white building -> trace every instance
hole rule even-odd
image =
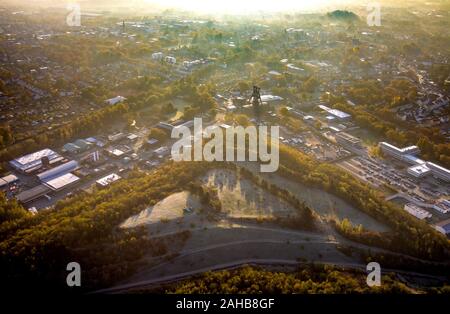
[[[427,165],[429,169],[430,169],[434,177],[435,177],[444,181],[449,182],[450,182],[450,170],[436,164],[429,162],[427,162]]]
[[[75,175],[71,173],[67,173],[56,177],[52,178],[44,182],[44,184],[54,191],[59,191],[72,185],[80,181],[80,178]]]
[[[282,97],[273,95],[262,95],[261,97],[261,101],[264,102],[268,102],[266,103],[271,102],[282,101],[283,99]]]
[[[152,54],[152,59],[157,61],[161,61],[163,59],[164,55],[162,52],[157,52]]]
[[[351,115],[345,112],[335,109],[330,108],[324,105],[319,105],[318,107],[333,116],[341,120],[347,120],[351,118]]]
[[[114,182],[115,182],[121,179],[122,178],[118,175],[114,173],[111,174],[100,179],[96,181],[97,186],[102,187],[106,187]]]
[[[408,155],[415,155],[419,153],[420,153],[420,149],[416,146],[411,146],[403,148],[399,148],[389,143],[385,142],[380,142],[379,145],[383,153],[400,160],[405,161],[409,158]]]
[[[37,177],[41,182],[45,182],[52,179],[68,173],[73,171],[79,168],[79,165],[77,161],[72,160],[59,166],[38,174]]]
[[[115,104],[123,102],[123,101],[127,99],[126,98],[122,96],[118,96],[104,101],[110,105],[115,105]]]
[[[412,176],[416,178],[422,178],[430,174],[430,170],[427,166],[423,164],[419,164],[411,167],[407,169],[407,173]]]
[[[177,61],[175,57],[171,56],[167,56],[164,58],[165,62],[166,62],[170,64],[176,64]]]
[[[43,149],[43,150],[20,157],[13,160],[9,162],[12,167],[17,170],[21,172],[28,173],[39,170],[42,166],[42,161],[44,158],[48,160],[50,164],[56,163],[65,159],[57,153],[50,149]]]
[[[419,207],[414,204],[410,203],[409,203],[404,206],[404,210],[408,212],[410,214],[421,220],[422,220],[433,217],[432,216],[432,214],[425,210]]]

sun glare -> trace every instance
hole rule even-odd
[[[267,12],[298,11],[303,11],[305,12],[318,10],[332,4],[335,0],[274,0],[225,0],[221,1],[211,0],[192,0],[188,1],[184,0],[143,0],[149,4],[155,4],[163,7],[174,8],[205,13],[241,14],[248,14],[254,12]]]

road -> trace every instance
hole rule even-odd
[[[370,247],[363,244],[352,242],[340,236],[332,237],[326,234],[322,234],[278,228],[255,226],[248,226],[252,228],[259,230],[293,235],[303,237],[303,239],[291,239],[288,244],[285,240],[276,240],[265,238],[249,240],[239,240],[207,245],[203,247],[195,247],[181,251],[175,258],[169,261],[165,261],[164,256],[158,258],[164,262],[148,270],[152,276],[158,274],[155,278],[144,279],[137,277],[134,282],[120,284],[114,287],[94,292],[95,293],[116,293],[125,291],[129,289],[151,286],[169,283],[177,281],[209,271],[214,271],[226,269],[234,269],[244,265],[267,266],[294,266],[307,265],[312,262],[325,265],[330,265],[354,269],[359,269],[365,271],[365,264],[349,261],[329,261],[308,260],[308,262],[302,262],[295,258],[288,259],[284,258],[279,259],[259,257],[245,258],[243,259],[238,257],[233,261],[213,264],[209,266],[197,265],[197,269],[190,269],[193,265],[186,265],[190,271],[184,271],[179,268],[180,272],[167,275],[160,272],[161,269],[167,268],[172,266],[173,261],[177,260],[180,263],[184,263],[196,255],[209,256],[214,249],[223,249],[223,251],[234,252],[233,247],[241,247],[251,244],[260,244],[262,248],[270,246],[268,244],[283,245],[310,244],[314,246],[330,245],[335,246],[339,244],[365,250],[369,249],[373,252],[394,254],[394,255],[411,258],[403,254],[391,252],[382,249]],[[392,273],[401,274],[415,277],[432,279],[442,281],[446,281],[445,277],[424,274],[396,269],[382,269],[386,273]],[[152,277],[147,274],[144,276]]]
[[[300,262],[295,260],[269,259],[246,259],[228,263],[226,263],[194,270],[188,272],[147,280],[121,285],[110,288],[99,290],[91,293],[98,294],[109,294],[125,292],[131,289],[144,288],[177,282],[191,277],[211,271],[232,270],[239,268],[246,265],[251,266],[294,266],[294,267],[311,264],[311,262]],[[444,277],[427,275],[417,273],[393,269],[382,269],[383,274],[393,273],[430,279],[439,280],[443,280]],[[317,265],[324,265],[341,267],[349,269],[361,270],[366,271],[366,265],[353,263],[343,263],[339,264],[331,263],[319,263],[313,262]]]

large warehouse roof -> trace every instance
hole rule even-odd
[[[44,182],[45,185],[56,191],[60,190],[80,180],[80,178],[76,176],[71,173],[67,173],[67,174],[62,175]]]
[[[335,109],[333,109],[323,105],[319,105],[319,108],[336,117],[340,119],[346,119],[351,117],[351,115],[342,111]]]
[[[46,157],[49,159],[50,163],[58,161],[64,159],[59,154],[50,149],[43,149],[43,150],[20,157],[11,161],[10,162],[11,166],[23,172],[28,171],[39,169],[42,165],[42,158]]]
[[[44,172],[38,175],[38,179],[42,181],[48,181],[66,174],[77,169],[79,165],[77,161],[71,161],[54,168]]]
[[[42,184],[31,189],[23,191],[24,192],[19,193],[16,197],[17,200],[23,203],[27,203],[32,201],[50,192],[51,190],[50,188]]]

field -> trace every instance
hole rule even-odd
[[[237,174],[231,171],[217,169],[209,172],[206,176],[202,178],[202,182],[208,186],[218,188],[218,195],[223,207],[225,213],[231,218],[250,218],[284,216],[295,213],[295,209],[285,202],[267,192],[263,189],[254,185],[253,183],[245,179],[240,178]]]
[[[265,179],[275,184],[281,188],[289,191],[295,195],[299,199],[303,201],[312,208],[320,215],[325,218],[337,218],[341,219],[348,218],[353,224],[357,225],[361,224],[367,229],[382,232],[388,231],[389,228],[341,199],[323,190],[307,186],[300,183],[291,181],[275,174],[262,174]],[[242,163],[241,165],[246,167],[251,170],[256,171],[256,167],[249,163]]]
[[[346,265],[352,267],[362,267],[363,263],[358,253],[348,255],[341,247],[348,245],[364,247],[341,237],[327,225],[325,218],[333,217],[348,218],[354,223],[361,224],[370,229],[380,231],[387,231],[387,227],[355,209],[333,195],[272,175],[271,180],[281,188],[291,191],[300,199],[317,209],[321,227],[315,231],[308,231],[284,226],[269,219],[293,217],[297,211],[291,205],[250,181],[241,177],[239,172],[223,169],[212,169],[199,179],[204,186],[216,188],[223,210],[212,217],[206,215],[198,199],[187,191],[173,194],[137,215],[129,218],[121,224],[122,229],[145,225],[151,237],[162,237],[189,231],[189,238],[182,244],[174,244],[164,256],[155,258],[149,255],[142,258],[143,266],[132,276],[113,287],[111,291],[140,286],[143,282],[151,284],[183,277],[210,270],[232,267],[247,263],[261,263],[271,265],[295,265],[300,262],[314,261],[326,264]],[[194,212],[187,214],[182,210],[187,207],[192,207]]]
[[[201,208],[198,198],[185,191],[173,194],[159,202],[154,206],[149,207],[138,214],[127,219],[120,227],[123,228],[132,228],[144,225],[156,224],[160,222],[167,222],[182,219],[185,215],[189,215],[184,210],[188,208],[192,209],[193,213]]]

